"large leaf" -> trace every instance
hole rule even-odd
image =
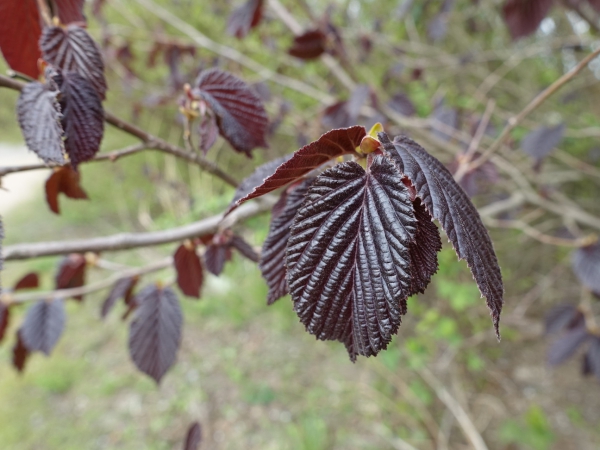
[[[553,0],[507,0],[503,7],[503,11],[504,19],[512,37],[515,40],[528,35],[536,31],[542,21],[548,14],[553,4]]]
[[[399,171],[409,178],[430,214],[440,222],[459,258],[466,260],[480,291],[485,298],[491,313],[496,333],[499,339],[499,321],[502,308],[504,291],[500,268],[488,233],[476,209],[466,194],[454,180],[450,172],[436,159],[415,142],[405,136],[397,136],[392,143],[385,133],[379,133],[379,139],[382,143],[385,154],[394,162]]]
[[[204,100],[210,107],[215,114],[220,133],[231,145],[236,151],[246,153],[249,157],[253,149],[257,147],[268,147],[265,138],[268,127],[268,117],[260,99],[255,93],[245,82],[231,74],[217,69],[212,69],[201,72],[195,83],[194,95]]]
[[[191,297],[200,298],[200,294],[204,279],[204,274],[202,265],[194,244],[188,242],[180,245],[173,256],[174,264],[177,274],[177,284],[185,295]]]
[[[59,339],[64,329],[66,318],[63,299],[54,299],[49,301],[41,300],[36,303],[28,310],[21,328],[20,332],[24,345],[30,352],[39,351],[49,355]]]
[[[86,20],[83,11],[84,0],[54,0],[54,2],[57,6],[58,11],[58,15],[60,22],[64,24],[68,24],[74,22],[85,22]]]
[[[38,45],[39,37],[41,33],[41,18],[38,12],[36,0],[1,0],[0,5],[0,48],[4,57],[11,69],[25,74],[35,79],[39,77],[38,60],[41,55]]]
[[[55,168],[45,184],[46,201],[50,208],[50,210],[56,214],[60,214],[58,198],[59,193],[62,193],[66,196],[73,199],[88,199],[87,193],[83,189],[80,184],[80,173],[76,171],[69,165],[66,165],[59,168]]]
[[[266,281],[269,288],[267,299],[267,304],[272,304],[277,300],[288,293],[285,259],[287,243],[289,239],[294,218],[298,210],[304,201],[305,196],[314,180],[314,178],[310,178],[290,187],[282,197],[285,201],[282,210],[276,215],[274,211],[271,221],[269,232],[263,246],[259,264],[259,268],[263,277]]]
[[[572,256],[572,267],[575,274],[582,283],[591,290],[597,293],[600,293],[600,242],[589,246],[580,248],[575,251]]]
[[[417,225],[409,193],[391,162],[380,155],[373,158],[368,173],[356,162],[343,163],[332,167],[316,178],[295,218],[287,248],[288,285],[294,304],[294,308],[308,332],[323,340],[338,340],[344,343],[352,360],[358,355],[371,356],[386,348],[400,325],[401,317],[406,311],[406,300],[411,290],[410,244],[415,238]]]
[[[324,134],[317,140],[296,151],[290,159],[277,167],[273,174],[265,178],[263,182],[257,185],[247,194],[235,202],[237,206],[253,198],[259,197],[299,179],[328,161],[345,154],[355,154],[355,149],[359,146],[362,138],[367,134],[363,126],[354,126],[349,128],[332,130]]]
[[[227,29],[227,33],[240,39],[245,37],[251,29],[257,26],[260,22],[262,18],[263,0],[247,0],[243,5],[235,9],[228,18]]]
[[[28,148],[35,153],[46,163],[56,163],[61,165],[65,163],[64,153],[63,130],[61,123],[61,109],[57,97],[59,93],[54,83],[42,84],[38,82],[33,82],[27,84],[22,90],[17,103],[17,111],[19,124]]]
[[[155,285],[149,285],[136,295],[138,304],[135,317],[130,326],[129,341],[129,349],[131,357],[138,369],[151,377],[158,383],[176,360],[176,355],[180,344],[183,319],[179,301],[173,290],[167,287],[161,289]]]
[[[99,47],[89,35],[85,29],[74,24],[63,28],[58,26],[45,28],[40,39],[40,46],[44,60],[50,64],[64,72],[76,72],[89,81],[102,100],[105,99],[107,87],[104,75],[104,64]]]

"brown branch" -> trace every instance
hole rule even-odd
[[[170,229],[152,232],[136,233],[125,233],[109,236],[75,240],[33,243],[9,245],[3,249],[4,260],[19,260],[45,256],[53,256],[74,253],[118,251],[135,248],[155,246],[179,241],[217,232],[220,228],[224,216],[220,214],[186,225]],[[276,202],[276,197],[267,195],[252,203],[244,204],[227,217],[227,226],[231,226],[236,223],[270,210]]]

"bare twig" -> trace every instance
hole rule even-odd
[[[595,234],[576,239],[566,239],[545,234],[521,220],[503,220],[488,218],[483,220],[489,226],[503,228],[510,228],[519,230],[538,241],[547,244],[557,246],[576,248],[584,247],[593,243],[598,239]]]
[[[37,0],[37,3],[39,11],[43,21],[46,26],[51,26],[52,24],[52,17],[50,9],[46,0]]]

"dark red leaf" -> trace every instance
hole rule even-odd
[[[268,118],[261,101],[251,88],[243,81],[231,74],[217,69],[209,69],[201,73],[195,83],[194,95],[204,100],[214,112],[221,135],[227,140],[236,151],[246,153],[249,157],[253,149],[257,147],[268,147],[265,138],[268,127]]]
[[[104,63],[99,48],[84,28],[74,25],[70,25],[64,28],[59,26],[45,28],[40,39],[40,47],[45,61],[64,72],[76,72],[91,83],[101,99],[105,100],[107,87],[104,75]]]
[[[209,149],[213,146],[217,139],[219,130],[215,117],[212,115],[203,118],[198,127],[198,132],[200,141],[199,146],[205,156]]]
[[[53,299],[51,300],[41,300],[36,303],[28,310],[21,328],[20,333],[24,344],[29,352],[40,351],[49,355],[59,339],[64,329],[66,318],[63,299]]]
[[[595,292],[600,292],[600,242],[589,246],[580,248],[575,251],[572,256],[572,267],[575,274],[583,285]]]
[[[243,5],[235,9],[231,14],[228,20],[227,29],[227,33],[240,39],[245,37],[251,29],[257,26],[260,22],[262,18],[263,0],[247,0]]]
[[[12,361],[13,365],[18,371],[22,373],[24,369],[26,361],[29,356],[29,351],[25,345],[22,338],[22,330],[18,330],[16,334],[16,341],[12,353]]]
[[[295,216],[304,201],[305,196],[310,186],[314,181],[314,177],[303,181],[297,185],[293,185],[281,196],[285,201],[278,215],[273,211],[269,232],[263,246],[259,266],[262,276],[266,280],[269,290],[267,297],[267,304],[270,305],[288,293],[285,259],[287,244],[291,232],[291,228]]]
[[[84,0],[54,0],[58,10],[58,15],[59,19],[62,24],[68,24],[74,22],[85,22],[86,20],[83,11]]]
[[[504,19],[512,37],[515,40],[533,33],[536,31],[542,21],[548,14],[553,4],[553,0],[507,0],[503,7],[503,11]]]
[[[38,10],[36,0],[1,0],[0,5],[0,47],[3,55],[11,69],[25,74],[35,79],[39,77],[38,60],[42,56],[38,46],[39,38],[41,34],[41,20]]]
[[[289,54],[298,58],[308,60],[317,58],[323,54],[326,50],[327,38],[326,34],[319,29],[313,29],[295,37],[292,45],[288,52]]]
[[[7,304],[0,302],[0,343],[3,339],[10,320],[10,310]]]
[[[547,356],[548,365],[558,365],[565,361],[573,355],[581,344],[583,344],[590,336],[584,324],[583,325],[567,331],[553,342],[548,351]]]
[[[187,433],[186,439],[182,450],[198,450],[202,439],[201,427],[198,422],[193,422],[189,427]]]
[[[224,265],[228,258],[228,246],[221,244],[214,244],[214,243],[207,246],[204,256],[205,265],[207,270],[215,276],[219,276],[223,269]]]
[[[367,134],[363,126],[354,126],[349,128],[332,130],[322,135],[319,139],[296,151],[290,159],[279,166],[272,175],[266,177],[260,185],[255,185],[254,189],[236,202],[236,207],[248,200],[261,196],[301,178],[313,170],[332,159],[345,154],[355,154],[355,149],[359,146],[362,138]]]
[[[101,317],[105,318],[120,297],[124,299],[125,304],[129,304],[135,286],[139,280],[139,276],[134,276],[132,277],[127,277],[119,279],[113,286],[108,296],[103,303],[101,309]]]
[[[237,251],[248,259],[254,262],[259,262],[259,255],[255,252],[254,248],[241,237],[236,235],[234,235],[231,239],[229,243],[230,247],[235,248]]]
[[[151,284],[138,293],[136,297],[139,305],[130,326],[129,343],[130,356],[138,369],[151,377],[158,383],[176,360],[176,355],[180,344],[183,319],[178,299],[173,290],[167,287],[161,288]]]
[[[536,166],[539,166],[540,162],[553,151],[556,146],[561,142],[566,128],[564,123],[563,123],[553,127],[547,127],[543,126],[536,129],[525,136],[520,144],[523,151],[533,158],[536,162]]]
[[[28,148],[35,153],[46,163],[56,163],[61,165],[65,163],[65,149],[63,139],[63,129],[61,123],[61,109],[57,97],[59,93],[56,85],[52,82],[45,84],[33,82],[27,84],[22,90],[17,103],[17,111],[19,124]]]
[[[296,312],[308,331],[320,340],[338,340],[344,343],[352,360],[358,355],[371,356],[386,348],[400,325],[401,317],[406,311],[406,301],[411,289],[411,271],[409,245],[415,238],[417,226],[409,193],[392,163],[379,154],[373,158],[367,173],[355,162],[341,163],[326,171],[316,178],[295,218],[287,248],[286,263],[288,271],[288,284]]]
[[[545,334],[552,334],[557,333],[565,329],[570,329],[580,324],[583,318],[583,314],[573,305],[559,305],[549,311],[545,318]]]
[[[199,298],[204,277],[203,268],[199,257],[196,252],[196,246],[191,243],[184,243],[178,247],[174,255],[174,264],[177,274],[177,283],[182,292],[187,296]]]
[[[595,335],[591,337],[591,341],[586,355],[586,359],[590,369],[590,373],[593,374],[600,380],[600,336]]]
[[[15,285],[12,291],[16,291],[26,289],[30,289],[39,287],[39,278],[38,273],[34,272],[30,272],[23,276]]]
[[[490,237],[476,209],[468,197],[456,182],[449,171],[436,159],[415,142],[404,136],[397,136],[392,143],[385,133],[379,133],[379,139],[383,145],[384,152],[395,164],[399,171],[410,179],[419,196],[432,216],[440,222],[460,259],[466,260],[480,291],[486,298],[487,305],[490,310],[496,333],[499,339],[499,321],[502,308],[504,291],[501,273]]]
[[[80,287],[85,284],[85,279],[86,261],[84,256],[80,254],[70,254],[64,258],[60,263],[58,269],[55,279],[55,289],[67,289]],[[82,295],[73,297],[80,302],[84,297]]]
[[[87,194],[80,185],[80,173],[72,169],[71,165],[67,165],[57,168],[55,168],[45,184],[46,200],[51,210],[56,214],[60,214],[58,198],[58,193],[63,193],[68,197],[74,199],[88,199]]]

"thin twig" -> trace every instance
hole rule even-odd
[[[43,21],[46,26],[51,26],[52,24],[52,17],[50,9],[46,0],[37,0],[37,6]],[[9,20],[6,17],[5,20]]]

